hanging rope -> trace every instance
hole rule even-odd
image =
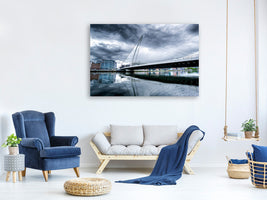
[[[255,102],[256,108],[255,106],[256,112],[256,125],[255,138],[259,138],[258,121],[258,77],[257,79],[258,75],[257,58],[257,38],[256,27],[257,29],[256,24],[256,0],[254,0],[254,41],[255,57]]]
[[[256,117],[256,125],[255,138],[259,138],[258,119],[258,77],[257,58],[257,46],[256,21],[256,0],[254,0],[254,45],[255,63],[255,107],[256,113],[255,111]],[[227,140],[227,127],[228,129],[227,122],[227,115],[228,97],[228,55],[228,0],[227,0],[226,11],[226,80],[225,85],[226,83],[225,92],[225,116],[224,135],[224,140]]]
[[[228,95],[227,97],[228,80],[228,0],[227,0],[226,11],[226,73],[225,77],[226,75],[226,79],[225,96],[225,118],[224,135],[224,139],[226,139],[227,135],[227,99]]]

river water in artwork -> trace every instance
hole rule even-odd
[[[112,72],[90,72],[90,95],[93,96],[199,96],[199,80],[198,71],[184,71],[178,70],[176,71],[150,72],[136,72],[132,73]]]

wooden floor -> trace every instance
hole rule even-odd
[[[257,189],[251,184],[249,179],[238,180],[236,179],[228,179],[225,168],[193,168],[195,172],[195,175],[189,175],[183,174],[182,178],[177,183],[177,185],[167,186],[149,186],[130,184],[114,183],[115,180],[122,180],[140,177],[148,175],[151,171],[151,169],[112,169],[107,168],[100,176],[95,174],[96,168],[80,168],[80,173],[81,177],[103,177],[112,181],[112,190],[110,194],[102,196],[90,198],[90,199],[125,200],[161,199],[202,200],[216,200],[220,199],[235,200],[239,199],[246,200],[256,199],[261,200],[266,199],[267,190],[263,189]],[[63,185],[65,181],[76,177],[76,176],[72,169],[53,171],[50,173],[48,182],[45,182],[41,171],[33,170],[29,169],[25,178],[21,181],[14,183],[5,181],[5,174],[1,175],[0,180],[0,199],[3,200],[10,199],[14,200],[35,199],[41,200],[54,199],[58,200],[65,199],[88,199],[68,195],[64,193]]]

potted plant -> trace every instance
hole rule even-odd
[[[2,144],[2,147],[8,147],[9,149],[9,155],[17,155],[18,153],[18,143],[19,145],[22,139],[20,138],[16,138],[18,137],[13,134],[12,134],[9,136],[8,137],[5,143]]]
[[[252,138],[253,132],[254,131],[256,131],[256,127],[257,129],[255,122],[256,121],[252,119],[248,119],[250,120],[247,120],[243,122],[241,128],[242,126],[242,131],[245,132],[245,138]]]

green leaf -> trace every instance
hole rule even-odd
[[[242,128],[241,132],[242,131],[245,131],[243,132],[250,131],[256,131],[256,127],[257,129],[255,122],[255,120],[251,119],[244,121],[241,126]]]
[[[2,147],[6,147],[8,146],[4,143],[0,146]]]
[[[11,134],[11,135],[7,137],[7,139],[5,143],[0,146],[4,147],[10,146],[13,147],[17,147],[20,143],[22,139],[21,138],[17,138],[17,136],[13,134]]]

